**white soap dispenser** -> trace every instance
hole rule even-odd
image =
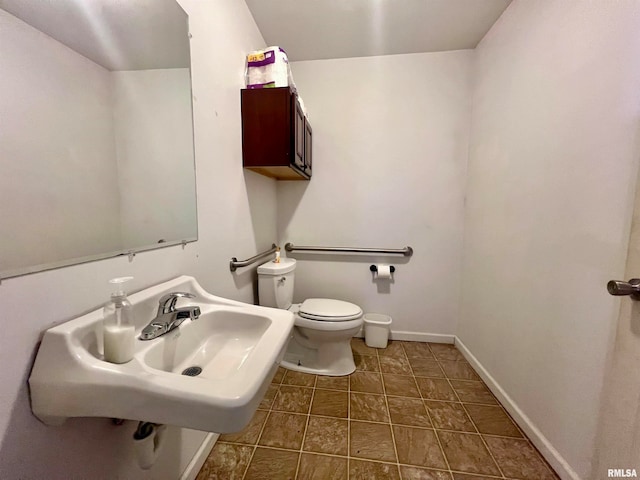
[[[121,277],[110,280],[109,283],[114,284],[115,290],[111,296],[111,300],[105,305],[103,313],[103,319],[104,359],[109,362],[118,364],[130,361],[133,357],[135,346],[135,328],[133,320],[133,316],[132,307],[123,288],[123,284],[128,281],[133,279],[133,277]]]

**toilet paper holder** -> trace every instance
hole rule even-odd
[[[377,270],[378,270],[376,265],[372,264],[371,266],[370,264],[369,270],[372,272],[377,272]],[[393,273],[395,272],[395,268],[394,266],[390,266],[390,270],[392,274]]]

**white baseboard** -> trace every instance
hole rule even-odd
[[[552,445],[549,441],[497,382],[457,336],[455,338],[455,344],[503,406],[508,412],[556,472],[560,476],[562,480],[581,480],[579,476]]]
[[[455,344],[455,335],[439,334],[433,334],[404,331],[392,331],[390,333],[390,339],[395,340],[412,341],[436,343]],[[363,329],[354,336],[358,338],[364,338],[364,329]]]
[[[393,340],[415,341],[422,342],[454,344],[455,340],[455,335],[439,334],[431,334],[414,332],[400,331],[392,331],[389,337]]]
[[[208,433],[192,459],[185,469],[180,477],[180,480],[195,480],[200,470],[204,464],[207,458],[219,436],[217,433]]]

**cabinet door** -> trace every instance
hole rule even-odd
[[[307,175],[311,176],[312,172],[312,129],[309,123],[305,117],[304,153],[305,171]]]
[[[271,89],[241,90],[242,132],[243,158],[243,167],[265,168],[279,166],[289,169],[290,164],[294,162],[293,142],[292,138],[293,130],[293,111],[291,94],[288,88],[275,88]]]
[[[304,130],[305,121],[303,113],[296,96],[295,95],[294,108],[294,163],[300,170],[304,171],[305,164],[304,157],[305,152],[304,149],[304,144],[305,128]]]

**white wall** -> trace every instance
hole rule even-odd
[[[455,334],[461,276],[461,259],[464,193],[470,108],[471,51],[450,52],[297,62],[292,63],[294,78],[307,108],[313,130],[313,177],[311,182],[279,182],[278,187],[278,231],[280,244],[376,247],[399,248],[410,245],[416,252],[407,264],[404,257],[383,257],[379,260],[397,266],[394,283],[374,283],[369,268],[372,258],[291,254],[299,260],[296,275],[296,301],[311,297],[339,298],[359,304],[364,311],[390,314],[394,321],[393,330],[447,334]]]
[[[65,478],[120,479],[175,479],[194,452],[203,435],[173,428],[160,465],[145,473],[134,465],[130,450],[132,423],[125,427],[113,427],[107,419],[75,419],[60,427],[45,427],[30,413],[27,379],[42,330],[100,306],[109,296],[108,278],[125,274],[135,275],[132,290],[138,290],[182,274],[195,275],[206,289],[216,294],[253,303],[254,289],[251,272],[239,271],[236,276],[229,272],[228,263],[231,256],[250,256],[269,246],[276,236],[276,194],[274,180],[242,172],[239,89],[243,87],[244,52],[266,46],[244,3],[231,0],[208,2],[180,0],[191,17],[196,159],[198,202],[199,241],[183,249],[179,246],[138,254],[131,264],[125,256],[6,280],[0,284],[0,308],[3,330],[0,339],[0,441],[0,478],[15,479]]]
[[[112,110],[112,95],[110,77],[108,71],[6,12],[0,9],[0,105],[0,188],[3,200],[0,205],[0,271],[119,250],[120,244],[119,203],[108,200],[118,197]],[[78,224],[84,227],[79,235]]]
[[[161,239],[168,241],[193,238],[197,236],[196,227],[197,219],[194,195],[195,173],[193,167],[193,136],[191,102],[191,81],[189,69],[183,68],[149,70],[112,72],[115,128],[115,138],[119,176],[122,244],[129,248],[156,244]]]
[[[606,280],[623,277],[638,159],[635,144],[639,130],[640,4],[634,1],[605,2],[517,1],[513,2],[476,49],[465,228],[462,307],[458,335],[569,465],[563,478],[587,478],[589,474],[607,350],[611,344],[619,301],[606,293]]]

